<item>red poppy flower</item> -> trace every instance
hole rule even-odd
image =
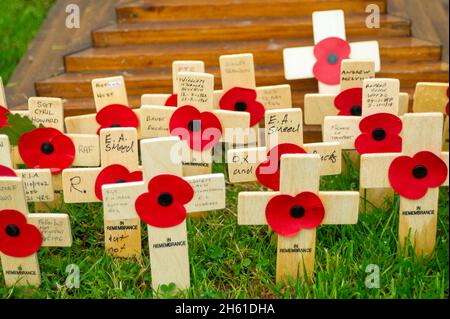
[[[178,97],[177,94],[172,94],[166,101],[164,105],[166,106],[177,107],[178,105],[178,99],[177,101]]]
[[[238,87],[234,87],[223,94],[219,102],[220,109],[226,110],[246,112],[250,113],[250,126],[253,126],[259,123],[262,119],[264,117],[265,111],[263,104],[257,101],[257,94],[255,90],[251,89]]]
[[[117,164],[113,164],[102,169],[102,170],[98,175],[95,182],[95,193],[97,198],[102,201],[103,200],[102,191],[102,186],[108,184],[126,183],[133,182],[138,182],[143,180],[143,175],[142,171],[131,172],[125,167],[121,165]]]
[[[0,128],[5,127],[3,126],[9,125],[8,123],[7,114],[11,113],[10,112],[8,109],[0,105]]]
[[[15,177],[17,176],[14,170],[6,166],[0,165],[0,177]]]
[[[345,90],[340,93],[335,97],[334,102],[335,106],[339,111],[338,115],[349,116],[361,116],[362,112],[362,88],[352,88]]]
[[[348,42],[340,38],[334,37],[329,37],[316,44],[314,48],[314,55],[317,60],[313,68],[313,73],[317,80],[325,84],[332,85],[336,85],[340,83],[340,77],[341,61],[350,57],[351,48]]]
[[[183,140],[187,140],[191,149],[199,151],[209,150],[219,142],[222,134],[222,127],[218,118],[212,112],[201,112],[194,107],[187,105],[188,106],[179,107],[173,114],[169,123],[169,128],[172,135],[178,136]]]
[[[42,237],[39,229],[35,226],[27,223],[26,217],[18,211],[14,210],[2,210],[0,213],[0,252],[11,257],[21,258],[29,256],[38,251],[42,244]]]
[[[393,189],[400,195],[406,198],[415,200],[423,197],[429,188],[433,188],[438,187],[444,183],[447,177],[448,169],[445,163],[440,157],[429,151],[417,152],[413,157],[405,156],[400,156],[393,160],[389,168],[388,174],[390,183]]]
[[[139,124],[138,118],[134,111],[130,108],[124,105],[117,104],[113,104],[105,107],[96,114],[96,120],[100,126],[97,132],[99,135],[100,130],[105,128],[124,127],[131,127],[138,128]]]
[[[361,120],[359,126],[361,133],[355,140],[355,147],[359,154],[374,153],[378,153],[401,152],[402,148],[402,139],[399,135],[402,129],[402,122],[400,118],[392,114],[386,113],[378,113],[366,117]]]
[[[31,168],[49,168],[53,174],[59,174],[64,169],[69,167],[73,162],[75,155],[75,147],[71,139],[58,130],[53,128],[38,128],[24,134],[20,137],[18,145],[20,156],[26,165]]]
[[[271,149],[267,154],[268,159],[257,166],[256,171],[256,176],[259,182],[270,189],[278,191],[280,186],[280,168],[281,156],[284,154],[298,154],[307,153],[304,149],[297,145],[289,143],[284,143],[276,146]]]
[[[187,214],[184,205],[190,202],[194,195],[194,191],[191,185],[183,179],[175,175],[163,174],[152,178],[148,185],[148,192],[143,194],[138,197],[135,203],[135,208],[137,213],[146,224],[156,227],[163,228],[173,227],[181,223],[185,220]]]
[[[325,210],[322,202],[318,196],[311,192],[302,192],[294,197],[286,194],[278,195],[272,198],[268,203],[265,211],[268,224],[275,232],[285,237],[293,237],[302,229],[312,229],[318,227],[321,223],[325,214]]]

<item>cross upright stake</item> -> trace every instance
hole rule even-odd
[[[225,180],[223,174],[211,174],[187,177],[182,179],[182,169],[180,153],[182,146],[179,137],[168,137],[143,140],[141,142],[141,149],[143,162],[145,190],[150,192],[142,194],[137,198],[135,206],[137,214],[148,225],[150,256],[153,288],[156,292],[160,286],[175,283],[179,290],[188,289],[190,285],[190,277],[187,233],[185,213],[223,209],[225,205]],[[104,191],[110,190],[113,186],[104,186]],[[116,185],[118,190],[126,185]],[[155,197],[155,201],[150,199]]]
[[[319,88],[319,93],[330,94],[337,94],[339,91],[339,78],[340,62],[344,59],[348,58],[362,60],[369,60],[375,62],[375,71],[380,72],[380,59],[378,41],[372,41],[346,43],[346,36],[344,12],[341,10],[333,10],[329,11],[323,11],[313,12],[312,19],[313,21],[314,47],[308,47],[288,48],[283,50],[285,77],[288,80],[315,78],[318,80]]]
[[[438,207],[439,186],[448,186],[448,174],[449,152],[441,152],[442,138],[442,129],[443,117],[442,113],[410,113],[403,116],[403,149],[401,153],[365,154],[361,156],[361,166],[360,183],[363,188],[384,188],[391,187],[400,194],[399,239],[403,248],[408,238],[414,246],[416,255],[429,254],[433,251],[435,245]]]
[[[172,94],[166,94],[157,93],[147,94],[143,94],[141,98],[141,105],[168,106],[177,107],[177,96],[179,91],[177,79],[178,73],[183,72],[201,73],[205,73],[205,65],[203,61],[193,60],[192,61],[186,60],[181,60],[172,62],[172,79],[173,85]]]
[[[72,237],[69,216],[66,214],[57,214],[39,213],[29,214],[21,178],[19,177],[0,177],[0,238],[2,239],[0,245],[0,259],[3,270],[5,281],[7,287],[32,285],[38,287],[41,283],[41,274],[37,256],[37,252],[40,247],[70,247],[72,244]]]
[[[413,108],[413,112],[440,112],[444,113],[445,117],[443,135],[443,150],[449,151],[449,83],[420,82],[416,84],[414,96]]]
[[[280,192],[240,192],[238,200],[238,225],[264,225],[269,224],[275,232],[279,234],[278,239],[276,277],[276,282],[287,282],[289,277],[296,281],[299,275],[305,279],[304,275],[311,279],[314,268],[315,255],[316,227],[322,224],[356,224],[358,217],[359,193],[350,191],[338,192],[319,192],[320,162],[320,156],[316,154],[287,154],[282,156],[281,163]]]

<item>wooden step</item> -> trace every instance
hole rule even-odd
[[[309,46],[313,44],[311,39],[282,39],[284,40],[263,41],[192,43],[184,43],[149,45],[128,46],[104,48],[91,48],[66,56],[65,60],[66,70],[70,72],[100,70],[137,69],[145,69],[171,67],[173,60],[202,60],[208,65],[217,65],[220,55],[248,52],[254,53],[255,65],[283,64],[282,49],[293,47]],[[436,44],[410,37],[396,37],[392,38],[378,38],[382,63],[393,61],[423,61],[440,60],[441,52],[440,46]],[[370,40],[367,38],[350,39],[350,42]]]
[[[315,11],[342,9],[346,14],[357,13],[364,13],[367,5],[374,4],[378,6],[381,13],[385,13],[386,7],[385,0],[330,0],[324,1],[308,0],[214,0],[149,0],[120,6],[116,9],[117,17],[120,22],[171,20],[198,19],[241,18],[268,16],[274,17],[305,16],[309,16]]]
[[[99,47],[126,45],[183,42],[199,42],[241,40],[243,41],[250,40],[292,38],[312,38],[312,17],[301,16],[303,17],[262,17],[227,19],[207,20],[161,21],[119,24],[106,27],[92,33],[94,46]],[[365,22],[367,15],[347,15],[346,20],[347,37],[361,37],[376,36],[381,37],[410,36],[410,23],[407,19],[382,14],[380,18],[381,28],[367,28]]]
[[[172,92],[172,77],[170,69],[166,68],[146,70],[131,70],[103,71],[76,73],[66,73],[36,83],[36,91],[39,96],[56,96],[64,98],[89,97],[92,96],[91,81],[95,78],[122,75],[125,77],[127,89],[129,95],[139,95],[147,93],[168,93]],[[448,80],[448,65],[440,62],[401,62],[397,63],[387,63],[382,65],[382,71],[376,76],[390,78],[398,78],[401,82],[402,87],[414,87],[418,81],[440,81],[444,82]],[[256,71],[257,85],[262,86],[286,83],[291,84],[292,90],[305,90],[311,92],[317,91],[317,82],[313,79],[293,81],[285,81],[282,64],[272,66],[257,66]],[[207,67],[206,71],[215,75],[215,87],[220,89],[221,85],[219,71],[217,67]]]

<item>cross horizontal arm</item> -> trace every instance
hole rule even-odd
[[[319,196],[324,206],[325,212],[325,216],[322,224],[356,224],[358,220],[359,200],[360,192],[350,191],[332,191],[328,192],[319,192]]]
[[[265,215],[265,211],[268,201],[274,196],[279,194],[279,192],[240,192],[238,198],[238,225],[267,225],[267,221]]]
[[[42,247],[70,247],[72,244],[72,233],[70,221],[68,214],[42,213],[35,213],[33,214],[29,214],[27,218],[29,223],[34,225],[40,230],[43,240]]]
[[[225,203],[226,199],[225,178],[223,174],[207,174],[209,175],[192,176],[183,178],[194,188],[194,198],[186,205],[186,209],[189,213],[206,211],[224,209],[226,205]]]

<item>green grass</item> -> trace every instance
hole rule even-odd
[[[4,83],[7,83],[16,65],[25,53],[29,43],[37,32],[45,18],[49,9],[55,0],[5,0],[0,2],[0,75],[3,79]]]
[[[284,286],[275,283],[276,245],[273,236],[265,226],[238,226],[236,212],[237,194],[244,190],[261,190],[260,185],[248,185],[228,186],[226,210],[210,213],[205,220],[188,220],[188,227],[191,273],[191,290],[174,295],[167,286],[162,293],[163,298],[187,297],[192,298],[448,298],[449,279],[448,252],[448,188],[442,188],[439,207],[437,240],[434,254],[426,259],[402,255],[397,236],[398,224],[398,197],[385,210],[375,209],[371,214],[360,214],[358,225],[332,226],[320,226],[317,233],[316,264],[313,282],[307,285],[301,281]],[[125,260],[112,258],[104,252],[102,208],[100,204],[64,205],[70,215],[74,232],[74,243],[71,249],[45,248],[39,252],[44,281],[40,288],[5,288],[0,275],[0,297],[13,298],[155,298],[151,285],[146,227],[142,238],[144,254],[142,260]],[[339,176],[322,178],[321,190],[339,190],[358,189],[358,175],[353,169]],[[67,276],[65,272],[66,265],[76,263],[81,269],[81,284],[79,289],[67,289],[64,284]],[[365,288],[366,268],[370,264],[379,265],[381,276],[379,289]]]

